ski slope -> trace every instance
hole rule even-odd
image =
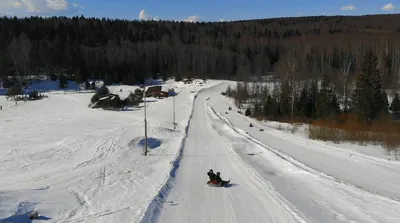
[[[319,141],[307,139],[305,135],[301,136],[278,130],[270,127],[261,122],[246,117],[237,113],[237,108],[225,115],[229,106],[235,107],[230,99],[224,99],[220,96],[216,94],[210,101],[217,110],[221,111],[222,116],[228,120],[231,125],[246,132],[250,136],[269,148],[274,149],[315,170],[330,176],[339,182],[343,182],[360,188],[366,191],[390,198],[394,200],[400,201],[399,179],[400,175],[400,162],[395,162],[358,152],[354,150],[344,149],[341,144],[330,145],[326,143]],[[365,146],[363,150],[377,150],[372,146]],[[223,84],[218,88],[221,92],[227,85],[227,84]],[[249,128],[251,122],[255,127]],[[262,127],[265,131],[258,131]]]
[[[264,144],[234,125],[238,124],[248,132],[248,120],[240,117],[232,111],[225,114],[229,105],[235,107],[219,93],[225,89],[227,85],[222,84],[205,90],[196,98],[194,111],[178,168],[169,184],[167,189],[158,198],[161,205],[147,212],[144,222],[299,222],[400,222],[400,203],[394,199],[369,192],[349,183],[343,183],[334,178],[307,166],[284,154]],[[206,185],[207,177],[206,173],[210,168],[221,172],[223,179],[231,179],[232,186],[228,188],[214,188]],[[280,146],[286,146],[292,138],[287,134],[285,139],[280,141]],[[300,143],[294,145],[290,144],[292,149],[303,149]],[[385,168],[387,175],[397,173],[390,168]],[[267,129],[263,136],[267,142],[270,136]],[[381,188],[385,188],[385,184],[381,183]],[[235,119],[235,124],[229,118]],[[370,165],[367,160],[365,166]],[[363,171],[359,175],[366,175]],[[370,179],[375,176],[370,174]],[[353,168],[349,164],[348,169]],[[373,164],[371,168],[377,168]]]
[[[164,208],[160,214],[159,221],[162,222],[266,222],[297,222],[300,217],[284,204],[278,194],[271,190],[265,189],[266,185],[250,172],[248,168],[242,163],[238,157],[233,154],[229,145],[214,131],[207,115],[206,99],[208,90],[204,90],[197,98],[195,102],[194,111],[190,124],[187,138],[183,150],[183,156],[180,162],[172,192],[170,194],[165,202]],[[228,178],[232,179],[233,185],[229,188],[222,190],[219,188],[211,188],[206,185],[207,177],[206,173],[210,168],[221,172],[223,178]]]

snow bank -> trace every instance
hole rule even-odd
[[[185,127],[185,133],[181,141],[178,151],[174,157],[171,161],[171,166],[169,174],[166,178],[164,182],[161,186],[158,193],[150,203],[141,221],[141,222],[145,223],[157,218],[158,214],[159,215],[166,198],[172,187],[173,181],[175,177],[176,172],[179,167],[180,160],[181,160],[186,140],[190,126],[190,123],[193,115],[195,103],[197,96],[203,89],[201,89],[195,93],[193,99],[191,112],[186,126]]]

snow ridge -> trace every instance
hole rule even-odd
[[[319,176],[326,179],[331,180],[337,183],[356,188],[360,190],[374,195],[385,199],[389,202],[400,202],[398,199],[381,195],[373,191],[368,190],[360,186],[348,183],[330,175],[316,170],[304,164],[285,154],[280,152],[274,148],[268,145],[262,143],[249,135],[242,130],[237,128],[230,123],[227,119],[220,114],[210,105],[209,105],[212,110],[218,116],[220,120],[226,123],[233,131],[253,142],[262,148],[266,149],[279,157],[284,160],[303,170]]]
[[[177,171],[179,167],[179,164],[182,158],[186,140],[188,136],[188,132],[192,118],[194,112],[195,104],[198,94],[202,92],[205,88],[198,90],[195,94],[193,99],[191,112],[186,126],[184,135],[182,139],[178,150],[171,162],[172,167],[164,182],[161,186],[158,192],[152,200],[148,206],[146,211],[141,221],[139,222],[155,222],[157,219],[160,213],[168,195],[172,188],[174,183],[174,179]]]

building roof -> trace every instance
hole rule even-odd
[[[162,90],[162,86],[152,86],[148,88],[147,88],[146,92],[162,91],[160,90]]]

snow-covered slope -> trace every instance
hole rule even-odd
[[[144,222],[275,222],[400,222],[400,203],[393,197],[385,196],[384,191],[396,193],[392,187],[398,173],[395,164],[391,166],[385,162],[379,165],[375,157],[356,158],[350,161],[344,160],[340,150],[334,148],[324,149],[328,152],[311,155],[316,149],[305,148],[302,143],[312,143],[288,134],[278,139],[267,129],[260,133],[257,128],[250,129],[248,120],[240,116],[234,111],[228,111],[228,106],[235,107],[220,94],[226,86],[222,85],[204,90],[198,97],[178,169],[174,174],[169,186],[159,197],[159,206],[148,212]],[[231,179],[233,186],[226,188],[210,188],[205,183],[208,179],[206,172],[211,168],[222,173],[223,178]],[[359,184],[370,185],[380,180],[383,182],[373,187],[382,193],[372,193],[365,189],[360,188]],[[303,155],[291,157],[281,152],[282,148],[294,150]],[[333,178],[322,172],[328,168],[333,169],[341,178]],[[343,182],[339,179],[345,178],[346,174],[359,175],[354,180]],[[332,161],[319,162],[317,155],[325,159],[331,156]],[[276,140],[276,148],[272,148],[267,142]],[[301,156],[306,165],[297,160]],[[372,171],[368,176],[364,170]],[[308,167],[309,163],[314,164],[313,168]]]
[[[6,101],[4,97],[0,97],[1,104],[5,105],[0,114],[0,222],[24,222],[25,212],[35,208],[44,216],[54,222],[139,222],[156,193],[164,183],[169,171],[171,159],[177,154],[192,107],[194,93],[200,89],[218,83],[211,80],[201,86],[197,80],[191,85],[172,82],[165,85],[168,89],[172,87],[179,93],[176,97],[176,113],[177,131],[172,131],[173,108],[172,97],[164,99],[149,98],[147,103],[148,125],[148,137],[162,144],[158,147],[150,150],[151,156],[145,157],[141,155],[142,149],[138,144],[143,138],[143,108],[135,108],[117,112],[87,108],[92,94],[48,94],[50,97],[37,101],[20,102],[16,107],[12,101]],[[109,90],[128,95],[135,87],[123,86],[112,86]]]
[[[150,150],[150,157],[141,156],[140,142],[143,138],[143,107],[117,112],[86,108],[93,94],[49,94],[49,98],[38,101],[22,102],[17,106],[0,97],[0,104],[5,105],[0,113],[0,222],[29,222],[24,213],[35,208],[42,214],[41,219],[53,222],[281,222],[363,222],[400,223],[400,194],[398,189],[400,172],[400,164],[353,151],[341,149],[339,145],[330,145],[278,130],[238,114],[231,100],[221,95],[229,82],[209,81],[201,86],[200,80],[190,84],[169,82],[164,87],[177,89],[176,110],[177,131],[172,131],[172,98],[162,99],[149,99],[148,112],[149,136],[157,147]],[[221,172],[222,178],[231,180],[232,185],[225,188],[208,187],[208,169]],[[135,87],[111,86],[110,90],[126,97]],[[255,127],[249,129],[250,121]],[[234,110],[228,111],[230,105]],[[266,129],[262,133],[259,128]]]
[[[190,122],[188,136],[184,145],[183,150],[182,157],[177,171],[175,180],[170,184],[173,188],[169,195],[167,200],[162,200],[164,207],[160,214],[156,213],[148,213],[153,218],[146,218],[144,222],[151,222],[157,219],[161,222],[295,222],[297,218],[302,219],[294,213],[291,208],[284,204],[280,197],[276,192],[269,190],[267,185],[261,181],[258,177],[253,175],[244,163],[236,156],[232,152],[230,147],[212,128],[212,123],[207,115],[206,98],[209,92],[206,88],[196,99],[193,116]],[[223,177],[232,179],[234,183],[227,189],[215,188],[211,188],[206,185],[207,177],[206,173],[210,168],[221,172]],[[167,194],[162,194],[161,198]]]
[[[220,111],[225,111],[221,114],[236,127],[245,131],[251,136],[258,140],[267,146],[283,153],[287,155],[309,167],[333,177],[336,181],[340,181],[354,185],[364,190],[394,199],[400,201],[400,191],[398,190],[400,171],[400,162],[391,162],[386,159],[371,156],[348,149],[342,149],[340,143],[336,146],[294,135],[290,133],[269,127],[253,119],[251,119],[237,113],[235,109],[227,114],[224,113],[229,106],[234,107],[230,100],[222,100],[219,96],[210,101]],[[249,128],[251,122],[255,127]],[[266,131],[258,131],[261,127]],[[366,146],[365,149],[370,149]]]

